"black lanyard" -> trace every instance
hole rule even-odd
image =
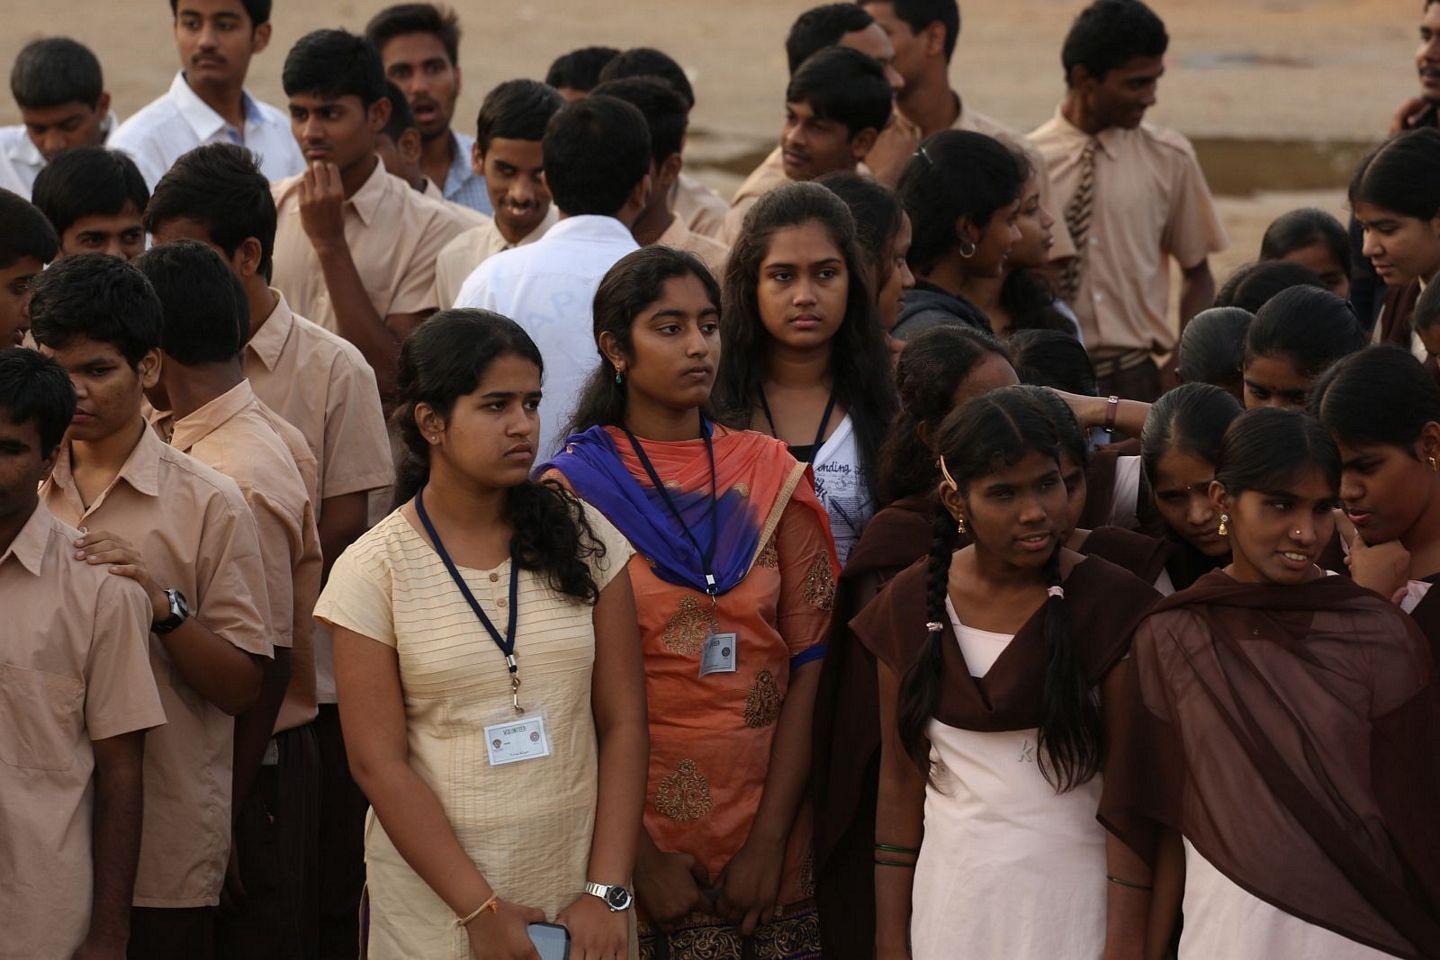
[[[506,632],[503,637],[480,605],[449,555],[432,523],[424,506],[422,489],[416,493],[415,501],[417,514],[436,551],[458,589],[505,658],[507,667],[511,676],[512,702],[517,713],[522,712],[518,700],[518,691],[520,684],[515,650],[518,608],[518,567],[512,554],[509,587],[509,612]]]
[[[807,462],[812,461],[823,445],[828,426],[837,401],[836,396],[832,390],[822,416],[811,451],[810,457],[806,458]],[[759,391],[760,404],[773,436],[779,440],[778,433],[763,387]]]
[[[707,593],[713,600],[717,595],[718,587],[714,571],[714,561],[718,540],[718,519],[717,515],[718,479],[710,430],[702,413],[700,417],[700,437],[705,443],[711,473],[710,506],[709,511],[711,532],[710,541],[706,549],[700,546],[639,441],[627,427],[621,426],[641,464],[669,511],[679,524],[682,532],[701,557]]]

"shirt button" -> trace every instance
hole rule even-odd
[[[500,598],[497,602],[498,607],[502,608],[502,609],[508,606],[508,600],[505,598]]]
[[[1103,295],[1097,293],[1094,296],[1094,301],[1097,303],[1103,302]]]
[[[493,583],[498,582],[499,576],[498,572],[493,572],[489,574],[489,580]]]

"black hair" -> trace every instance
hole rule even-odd
[[[851,139],[866,129],[881,131],[890,120],[893,107],[893,92],[885,76],[884,69],[875,59],[848,47],[826,47],[806,60],[796,71],[787,85],[786,103],[806,103],[818,119],[838,122],[845,126]]]
[[[1168,452],[1176,449],[1211,463],[1218,458],[1221,442],[1228,427],[1243,411],[1241,404],[1232,394],[1212,384],[1195,382],[1183,384],[1163,394],[1150,408],[1141,432],[1141,462],[1150,486],[1154,490],[1159,460]]]
[[[684,99],[688,110],[695,106],[695,95],[689,79],[681,65],[667,54],[657,49],[648,47],[639,47],[629,49],[612,58],[599,73],[600,82],[637,77],[654,77],[668,84]]]
[[[382,61],[376,48],[363,37],[338,29],[319,29],[306,34],[297,41],[287,54],[282,71],[282,85],[287,97],[308,94],[335,99],[347,96],[357,96],[366,109],[386,96],[386,80]]]
[[[866,4],[873,2],[889,2],[897,18],[906,23],[913,33],[918,33],[937,21],[944,26],[944,53],[947,64],[951,61],[961,28],[961,14],[957,0],[861,0]]]
[[[1291,287],[1304,286],[1325,289],[1323,281],[1313,270],[1299,263],[1282,260],[1264,260],[1240,266],[1222,285],[1215,298],[1214,307],[1238,307],[1254,314],[1275,295]]]
[[[431,449],[415,421],[415,408],[424,403],[442,417],[449,417],[457,400],[475,391],[493,362],[511,355],[529,361],[543,372],[543,357],[527,333],[512,320],[485,310],[453,309],[438,312],[418,327],[402,344],[397,382],[398,407],[394,419],[406,449],[405,459],[397,471],[394,500],[397,507],[413,498],[429,481]],[[604,555],[605,549],[593,532],[578,501],[557,482],[527,480],[507,490],[503,518],[513,528],[509,551],[518,567],[541,574],[555,591],[588,603],[596,602],[600,591],[585,560]]]
[[[547,70],[544,83],[556,89],[565,88],[588,93],[600,82],[600,73],[607,64],[622,52],[616,48],[604,46],[591,46],[573,50],[555,59]]]
[[[277,215],[268,180],[260,170],[255,156],[244,148],[228,143],[214,143],[195,148],[182,155],[160,179],[145,209],[144,226],[153,235],[167,222],[179,219],[191,220],[204,227],[211,241],[231,258],[246,239],[254,237],[262,249],[258,272],[268,283],[272,274]]]
[[[792,25],[785,42],[789,75],[793,76],[802,64],[821,49],[837,45],[846,34],[866,29],[876,21],[859,3],[838,2],[825,4],[803,12]]]
[[[1083,396],[1098,396],[1098,391],[1093,363],[1084,347],[1072,333],[1046,329],[1025,329],[1017,332],[1009,338],[1010,348],[1014,355],[1017,374],[1023,383],[1048,387]]]
[[[1429,221],[1440,215],[1440,129],[1424,127],[1395,134],[1362,161],[1351,181],[1348,193],[1350,204],[1365,202],[1407,216]]]
[[[54,259],[60,249],[57,232],[42,211],[27,200],[11,191],[0,188],[0,269],[7,269],[24,257],[32,257],[43,265]]]
[[[35,278],[30,304],[31,333],[37,344],[61,350],[73,339],[84,338],[113,345],[133,368],[148,352],[161,346],[162,305],[146,277],[129,262],[98,253],[62,258]]]
[[[715,405],[741,423],[749,422],[762,394],[770,338],[762,321],[757,296],[761,266],[777,231],[810,223],[820,225],[845,262],[848,284],[845,314],[830,344],[829,370],[836,400],[849,414],[855,431],[861,471],[869,483],[877,476],[881,443],[898,407],[883,333],[874,307],[849,208],[836,195],[818,184],[799,182],[783,185],[762,196],[750,209],[726,265],[721,325],[722,353],[714,390]]]
[[[1335,441],[1319,420],[1303,411],[1277,408],[1260,408],[1246,411],[1233,421],[1224,435],[1216,461],[1215,479],[1232,498],[1251,490],[1263,492],[1280,490],[1309,469],[1319,469],[1332,490],[1338,490],[1341,474],[1341,458]]]
[[[483,102],[477,117],[477,138],[482,154],[488,150],[492,140],[497,138],[536,141],[542,140],[550,120],[564,105],[564,99],[552,86],[528,79],[517,79],[501,83],[489,92]]]
[[[870,267],[873,293],[883,287],[889,280],[894,268],[890,252],[902,225],[904,209],[895,193],[873,178],[851,171],[834,171],[819,178],[815,181],[837,195],[849,208],[855,223],[857,242]]]
[[[1421,291],[1413,309],[1411,320],[1412,329],[1418,333],[1425,332],[1435,325],[1440,318],[1440,283],[1431,282]],[[2,221],[4,215],[0,215]]]
[[[415,120],[407,99],[402,90],[392,81],[386,80],[384,98],[390,103],[390,116],[381,132],[393,143],[398,145],[400,139],[407,130],[416,128]]]
[[[100,147],[81,147],[61,152],[38,173],[32,191],[32,201],[44,214],[60,237],[77,221],[87,216],[120,214],[128,204],[134,205],[137,215],[143,214],[149,199],[149,192],[144,178],[131,158],[122,151]]]
[[[1057,332],[1075,340],[1076,324],[1057,307],[1056,294],[1043,271],[1023,267],[1009,270],[1001,286],[999,298],[1000,306],[1010,318],[1010,330],[1012,334],[1023,331],[1036,331]]]
[[[1037,763],[1045,779],[1061,794],[1086,783],[1099,772],[1103,758],[1103,729],[1098,704],[1070,636],[1064,595],[1051,595],[1045,600],[1043,629],[1047,656],[1039,725]],[[1059,435],[1044,405],[1024,390],[1011,387],[971,400],[947,418],[936,438],[936,448],[963,497],[972,483],[1002,467],[1015,464],[1032,452],[1059,461]],[[899,739],[922,772],[928,769],[930,745],[924,732],[939,702],[943,659],[942,630],[931,628],[925,648],[905,673],[900,685],[897,722]],[[948,575],[958,536],[954,519],[942,502],[936,510],[934,533],[928,559],[926,621],[937,624],[947,621]],[[1059,545],[1044,565],[1044,576],[1051,587],[1061,585]]]
[[[1282,291],[1260,308],[1248,329],[1245,342],[1245,363],[1262,356],[1285,356],[1304,377],[1315,377],[1336,361],[1363,348],[1366,344],[1366,336],[1351,305],[1324,289],[1302,286]]]
[[[1208,383],[1217,386],[1235,385],[1241,378],[1244,359],[1244,341],[1254,315],[1239,307],[1214,307],[1197,313],[1187,324],[1182,332],[1177,353],[1177,368],[1184,381]]]
[[[1163,21],[1145,4],[1137,0],[1095,0],[1079,14],[1071,26],[1062,46],[1061,59],[1067,86],[1071,83],[1073,68],[1082,65],[1093,78],[1101,80],[1112,70],[1122,67],[1136,57],[1161,57],[1166,53],[1169,39]]]
[[[661,245],[650,245],[627,254],[608,270],[597,289],[592,308],[594,338],[601,361],[587,380],[576,404],[575,412],[564,432],[565,437],[598,425],[624,425],[627,406],[627,385],[616,382],[617,370],[599,347],[600,335],[610,333],[623,354],[631,356],[634,321],[645,309],[659,300],[668,280],[693,276],[700,281],[713,305],[719,309],[722,300],[719,285],[702,261],[691,253]],[[718,419],[708,407],[703,412],[712,420]]]
[[[1259,256],[1262,261],[1282,259],[1294,251],[1304,249],[1321,242],[1348,277],[1351,267],[1349,235],[1345,227],[1331,214],[1316,208],[1302,208],[1282,214],[1268,226],[1263,236]]]
[[[272,5],[271,0],[239,0],[251,22],[252,29],[270,21]],[[170,5],[172,16],[177,14],[178,0],[170,0]]]
[[[210,246],[193,240],[180,240],[151,248],[135,260],[134,265],[149,281],[162,306],[161,348],[169,359],[185,367],[236,360],[248,337],[248,304],[240,282],[221,257]]]
[[[904,167],[897,189],[912,222],[913,236],[908,261],[917,271],[928,272],[957,244],[956,222],[963,216],[982,231],[997,211],[1017,201],[1028,176],[1013,151],[994,138],[975,132],[950,130],[929,136]]]
[[[1440,388],[1434,378],[1410,352],[1395,345],[1385,344],[1371,347],[1344,359],[1326,372],[1313,388],[1310,410],[1339,441],[1349,444],[1379,443],[1408,449],[1414,457],[1413,447],[1428,422],[1440,422]]]
[[[388,7],[373,16],[365,28],[365,37],[377,50],[383,50],[384,44],[397,37],[410,34],[429,34],[439,40],[453,66],[458,64],[458,51],[460,32],[457,14],[452,10],[429,3],[404,3]]]
[[[104,89],[102,70],[99,61],[88,47],[68,37],[49,37],[28,42],[15,57],[10,74],[10,90],[20,109],[44,109],[72,103],[80,103],[92,109],[96,108]]]
[[[922,436],[922,425],[933,439],[946,416],[954,409],[956,390],[985,359],[994,356],[1011,361],[1007,346],[987,333],[966,326],[946,325],[927,329],[906,344],[899,358],[894,379],[901,408],[893,426],[888,430],[881,452],[881,464],[875,490],[877,503],[883,505],[934,491],[941,479],[935,454]]]
[[[652,162],[657,167],[670,157],[681,153],[685,141],[689,110],[683,98],[670,86],[657,77],[632,77],[621,79],[604,81],[593,90],[591,95],[613,97],[635,106],[645,118],[650,135]]]
[[[34,350],[20,347],[0,348],[0,415],[15,427],[34,421],[40,441],[41,457],[50,457],[61,443],[73,417],[76,404],[75,391],[67,373],[58,363]]]
[[[644,115],[634,106],[617,98],[589,96],[560,108],[551,119],[543,136],[542,150],[547,184],[557,208],[566,215],[615,215],[652,168],[650,136]]]
[[[1036,400],[1046,411],[1056,429],[1060,453],[1081,468],[1088,466],[1090,455],[1088,438],[1071,407],[1051,388],[1026,383],[1009,389],[1022,391]]]

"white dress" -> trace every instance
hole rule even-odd
[[[875,506],[859,461],[859,453],[851,418],[847,415],[814,454],[812,462],[816,494],[827,511],[839,561],[842,567],[875,510]]]
[[[913,960],[1003,960],[1098,960],[1104,949],[1106,917],[1106,838],[1096,816],[1101,790],[1100,777],[1061,795],[1042,776],[1036,761],[1037,730],[982,732],[953,728],[932,720],[928,727],[936,781],[927,786],[924,837],[913,886],[911,932]],[[951,620],[971,675],[983,676],[1013,638],[961,625],[947,600]]]

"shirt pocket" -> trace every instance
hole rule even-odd
[[[57,771],[67,770],[75,760],[75,744],[81,732],[84,685],[79,679],[0,663],[0,761],[15,767]]]

